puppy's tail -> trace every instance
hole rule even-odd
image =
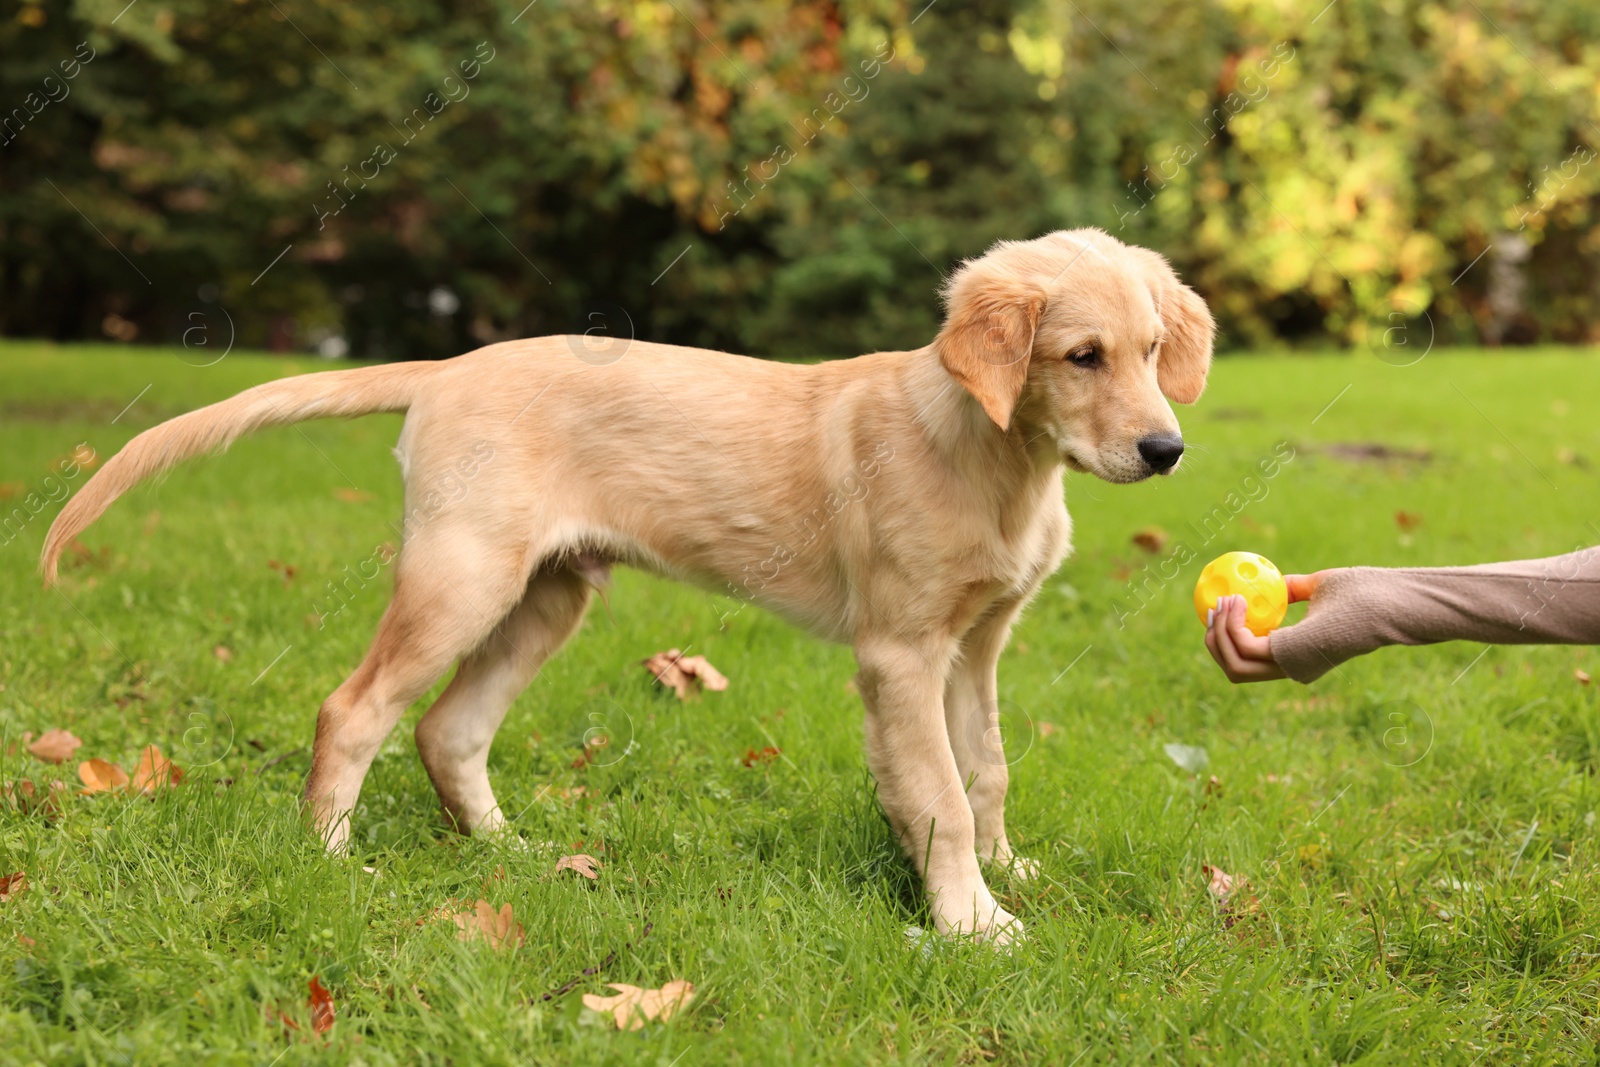
[[[222,450],[238,438],[257,429],[318,418],[408,410],[423,384],[441,368],[433,363],[405,363],[297,376],[259,385],[234,397],[169,420],[140,434],[110,459],[64,507],[47,534],[40,565],[47,584],[55,584],[61,552],[120,496],[143,479],[161,473],[184,460],[203,453]]]

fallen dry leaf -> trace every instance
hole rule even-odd
[[[422,926],[430,922],[446,920],[454,921],[458,908],[466,904],[465,900],[452,897],[446,899],[444,903],[430,910],[415,920],[415,925]]]
[[[685,700],[700,687],[716,691],[726,690],[729,684],[728,679],[719,672],[702,656],[685,656],[676,648],[658,652],[642,662],[643,666],[655,676],[656,681],[666,687],[674,690],[680,700]]]
[[[320,984],[319,976],[313,976],[309,984],[308,1006],[310,1007],[313,1031],[319,1034],[323,1033],[332,1027],[335,1021],[335,1012],[333,998],[330,992]]]
[[[374,499],[373,494],[369,492],[355,488],[339,488],[334,491],[337,498],[345,502],[362,503]]]
[[[1409,532],[1422,524],[1423,520],[1422,515],[1402,510],[1397,510],[1394,517],[1396,523],[1402,531]]]
[[[1208,890],[1219,903],[1225,903],[1235,887],[1235,878],[1220,868],[1208,865],[1204,865],[1201,872],[1208,877]]]
[[[534,798],[535,802],[558,799],[572,803],[588,794],[587,787],[581,785],[573,787],[565,787],[558,789],[553,785],[546,785],[539,787]]]
[[[233,653],[227,646],[219,644],[214,647],[212,651],[215,658],[221,662],[225,663],[230,662],[233,658]]]
[[[139,763],[132,777],[131,786],[134,790],[149,793],[164,786],[176,786],[183,778],[183,770],[165,757],[157,746],[149,745],[142,751]]]
[[[1047,737],[1051,736],[1058,731],[1059,727],[1053,723],[1045,721],[1039,721],[1037,726],[1040,737]]]
[[[1131,537],[1132,543],[1150,554],[1157,554],[1164,548],[1169,539],[1169,535],[1161,527],[1151,526],[1140,530]]]
[[[451,917],[459,929],[459,939],[463,941],[486,940],[495,949],[520,947],[524,942],[524,930],[523,925],[514,921],[512,904],[506,902],[497,913],[487,900],[479,899],[474,906],[474,911],[456,914]]]
[[[59,781],[51,782],[46,790],[39,790],[31,780],[24,779],[13,783],[6,783],[0,787],[0,801],[7,807],[23,813],[29,813],[40,810],[54,813],[60,811],[60,798],[68,788],[67,784]]]
[[[1580,668],[1574,668],[1574,677],[1578,684],[1586,686],[1591,684],[1591,676],[1585,671]]]
[[[23,494],[27,488],[24,483],[13,481],[0,483],[0,500],[6,500]]]
[[[620,992],[607,998],[596,994],[585,994],[582,999],[584,1006],[598,1012],[611,1012],[619,1030],[640,1030],[647,1021],[665,1021],[691,1001],[695,994],[694,986],[686,981],[677,980],[666,983],[659,989],[645,989],[627,984],[613,983],[607,987]]]
[[[92,758],[80,764],[77,774],[87,787],[79,792],[87,794],[111,791],[126,788],[130,781],[126,772],[117,764],[97,758]]]
[[[1244,879],[1231,875],[1216,866],[1204,865],[1201,870],[1208,877],[1208,890],[1217,903],[1219,914],[1223,917],[1224,927],[1229,928],[1246,916],[1256,914],[1260,909],[1259,898],[1249,893],[1247,883]]]
[[[83,742],[65,729],[52,729],[47,731],[29,746],[29,751],[37,758],[47,763],[58,764],[71,757]]]
[[[10,875],[0,876],[0,903],[5,903],[21,895],[26,889],[28,880],[25,872],[18,872]]]
[[[761,750],[748,749],[740,761],[744,767],[752,767],[758,764],[766,764],[775,761],[781,754],[780,750],[770,746],[766,746]]]
[[[600,861],[591,855],[583,854],[576,854],[561,857],[557,862],[554,869],[556,874],[564,870],[571,870],[591,880],[597,880],[598,875],[597,871]]]

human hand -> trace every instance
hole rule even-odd
[[[1208,652],[1231,682],[1241,683],[1281,679],[1287,676],[1272,655],[1271,634],[1258,638],[1246,625],[1247,603],[1243,596],[1220,597],[1217,605],[1209,614],[1205,642]],[[1319,584],[1331,571],[1325,570],[1309,575],[1285,575],[1289,603],[1312,599]]]

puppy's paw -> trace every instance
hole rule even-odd
[[[999,949],[1009,949],[1012,944],[1024,940],[1026,936],[1023,924],[1013,915],[997,906],[988,923],[982,926],[976,933],[976,939]]]
[[[958,895],[953,894],[941,901],[936,901],[934,911],[935,927],[939,933],[952,938],[966,937],[1001,949],[1025,937],[1022,922],[998,904],[985,888],[971,893]],[[957,900],[968,902],[964,908],[956,904]]]
[[[1038,878],[1039,868],[1037,862],[1012,853],[997,855],[984,861],[990,866],[1007,874],[1012,878],[1023,881],[1030,881]]]

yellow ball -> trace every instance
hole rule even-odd
[[[1223,596],[1243,595],[1247,603],[1246,625],[1256,636],[1265,636],[1280,625],[1287,612],[1288,594],[1286,583],[1278,568],[1269,560],[1257,553],[1242,551],[1227,552],[1210,563],[1202,571],[1195,587],[1194,602],[1197,615],[1202,622]]]

